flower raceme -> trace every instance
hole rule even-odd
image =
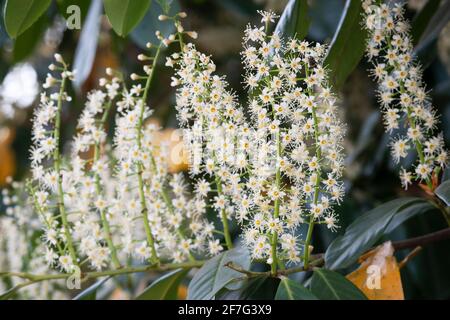
[[[303,262],[308,266],[314,225],[322,224],[335,231],[338,220],[332,206],[341,202],[344,192],[341,177],[343,169],[342,143],[344,126],[336,116],[336,97],[331,93],[323,63],[326,48],[322,45],[291,39],[282,39],[268,30],[276,15],[262,12],[263,27],[248,26],[245,31],[242,58],[245,69],[244,85],[248,90],[248,106],[242,107],[224,78],[215,74],[215,65],[211,58],[198,51],[192,43],[184,44],[183,35],[196,36],[194,32],[185,32],[179,20],[184,14],[163,18],[175,22],[177,33],[164,38],[157,32],[159,43],[153,45],[153,56],[139,55],[138,59],[144,63],[143,75],[131,74],[134,84],[128,89],[120,73],[107,68],[107,77],[100,79],[100,88],[89,93],[67,156],[61,153],[60,137],[62,109],[71,98],[66,92],[67,83],[74,76],[61,56],[57,55],[49,70],[59,75],[48,75],[44,88],[55,93],[43,94],[33,120],[33,143],[31,157],[33,179],[28,184],[30,199],[39,218],[46,264],[65,273],[73,273],[78,267],[98,270],[123,268],[140,261],[153,265],[168,262],[195,262],[199,257],[212,256],[233,245],[229,228],[229,220],[236,220],[241,230],[242,243],[250,248],[254,260],[270,263],[273,272],[287,264]],[[179,43],[180,51],[167,57],[166,66],[174,68],[173,86],[177,87],[176,106],[186,149],[189,154],[191,179],[195,184],[190,188],[182,174],[171,174],[168,170],[169,149],[157,141],[158,127],[147,122],[152,113],[147,103],[149,89],[162,48],[172,43]],[[205,217],[209,209],[216,212],[223,227],[221,231]],[[112,140],[107,135],[106,124],[111,117],[116,121]],[[303,240],[299,232],[300,224],[308,224],[308,231]],[[223,234],[224,242],[214,235]]]
[[[363,4],[365,12],[365,27],[369,33],[369,39],[367,43],[367,55],[373,63],[372,74],[378,84],[378,96],[384,115],[384,121],[387,132],[396,135],[391,144],[392,156],[397,163],[415,150],[419,158],[411,169],[402,168],[400,174],[401,182],[405,189],[415,180],[426,182],[429,188],[433,189],[432,182],[433,175],[438,175],[440,170],[447,165],[448,153],[444,146],[443,135],[434,133],[438,123],[436,112],[432,106],[422,81],[422,74],[420,65],[413,58],[413,51],[412,40],[409,34],[410,25],[404,17],[404,8],[397,3],[391,7],[386,4],[379,4],[373,0],[366,0]]]
[[[266,28],[248,26],[245,32],[242,58],[246,72],[245,84],[249,91],[248,111],[240,107],[224,79],[214,74],[215,66],[211,59],[198,51],[193,45],[187,45],[181,54],[176,54],[167,59],[167,65],[175,67],[176,74],[171,85],[177,86],[177,109],[180,123],[184,128],[185,145],[190,154],[191,172],[197,179],[197,192],[206,195],[211,189],[210,180],[216,187],[217,195],[211,203],[223,219],[235,218],[243,227],[243,242],[250,247],[254,259],[265,261],[275,268],[280,264],[298,262],[309,257],[311,234],[314,225],[323,223],[333,230],[337,227],[337,218],[333,210],[333,204],[339,203],[343,195],[343,186],[339,180],[342,173],[342,147],[343,129],[335,111],[335,98],[329,88],[323,63],[325,46],[287,38],[286,43],[276,35],[267,33],[269,23],[276,17],[270,13],[262,13]],[[305,222],[309,224],[308,236],[305,242],[299,241],[298,226]]]
[[[78,123],[78,131],[72,143],[70,157],[66,158],[59,153],[59,136],[62,105],[71,98],[65,93],[66,82],[74,77],[60,55],[56,55],[56,65],[50,65],[50,71],[61,71],[61,80],[49,74],[44,88],[55,89],[59,92],[49,96],[42,94],[40,106],[36,112],[33,128],[32,167],[34,177],[30,194],[34,199],[35,209],[40,215],[44,231],[43,240],[47,247],[47,264],[68,273],[74,272],[75,267],[88,263],[91,269],[100,270],[110,267],[119,268],[127,265],[130,257],[153,264],[162,261],[181,262],[195,260],[194,256],[207,254],[214,255],[224,249],[213,235],[214,226],[204,218],[206,205],[204,196],[187,197],[187,187],[181,174],[170,175],[167,170],[167,149],[154,141],[159,128],[143,123],[152,113],[145,103],[154,66],[144,65],[144,76],[133,75],[131,79],[147,81],[145,88],[136,83],[129,91],[122,84],[122,76],[114,70],[106,69],[110,79],[102,78],[99,83],[103,90],[90,91],[86,104]],[[117,108],[113,145],[108,142],[105,125],[110,115]],[[159,49],[171,40],[160,38]],[[156,56],[147,60],[157,61]]]

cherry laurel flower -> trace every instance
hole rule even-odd
[[[404,17],[404,10],[401,4],[388,5],[379,3],[374,0],[365,0],[363,4],[365,15],[365,22],[364,27],[369,31],[369,38],[366,49],[367,55],[373,64],[372,75],[378,84],[379,92],[378,96],[384,115],[385,128],[388,132],[397,136],[391,144],[392,156],[397,163],[414,151],[418,153],[418,159],[413,167],[408,171],[402,167],[400,176],[404,189],[414,180],[425,181],[431,187],[432,174],[438,174],[440,170],[446,166],[448,161],[448,152],[445,148],[442,134],[436,134],[435,129],[438,123],[436,112],[432,106],[422,80],[421,66],[413,59],[413,47],[411,38],[409,33],[410,25]]]
[[[177,70],[172,84],[177,87],[177,110],[180,123],[184,128],[184,140],[190,156],[190,173],[198,177],[197,191],[205,196],[210,188],[206,181],[212,180],[219,194],[211,202],[220,217],[227,219],[236,218],[242,225],[244,242],[251,250],[253,258],[271,263],[275,257],[281,261],[298,262],[303,250],[296,230],[301,223],[324,224],[334,231],[337,226],[337,220],[332,205],[340,202],[344,192],[340,179],[343,167],[342,147],[343,127],[336,115],[335,99],[328,86],[327,73],[322,64],[326,50],[324,46],[288,38],[285,44],[276,34],[270,35],[262,28],[248,26],[245,32],[242,59],[246,71],[244,84],[249,88],[248,119],[224,79],[214,74],[215,66],[210,57],[201,53],[192,45],[186,45],[181,55],[176,54],[169,58],[169,66]],[[263,12],[263,23],[273,22],[274,15]]]

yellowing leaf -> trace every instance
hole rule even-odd
[[[404,300],[404,296],[400,274],[400,269],[395,257],[393,256],[394,250],[392,243],[388,241],[360,257],[359,261],[360,267],[356,270],[345,277],[354,284],[371,300]]]
[[[14,174],[16,167],[15,154],[11,147],[12,141],[13,143],[15,132],[11,129],[6,127],[4,128],[0,128],[0,186],[6,182],[6,178],[11,176]]]

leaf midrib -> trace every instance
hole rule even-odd
[[[288,296],[290,300],[295,300],[295,299],[289,285],[288,286],[288,281],[283,280],[283,283],[286,289],[287,293]]]
[[[15,31],[14,37],[17,37],[19,34],[19,32],[23,26],[24,22],[28,17],[30,12],[30,10],[33,5],[34,1],[32,0],[33,1],[28,1],[29,6],[28,7],[25,11],[26,11],[25,15],[18,25],[18,29],[17,27]],[[9,4],[10,4],[12,0],[8,0],[7,4],[6,2],[5,10],[7,9]]]
[[[336,298],[337,300],[341,300],[339,296],[332,286],[331,284],[322,273],[320,270],[316,270],[316,272],[329,288],[333,294]]]
[[[172,276],[168,284],[163,291],[162,298],[162,299],[166,299],[166,297],[168,293],[174,284],[179,278],[184,271],[183,269],[182,269],[177,272],[178,273],[173,274],[173,278]]]

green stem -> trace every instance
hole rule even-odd
[[[106,276],[114,276],[118,275],[152,271],[164,271],[178,269],[189,269],[201,267],[206,261],[191,261],[193,262],[177,263],[173,263],[158,265],[149,265],[137,267],[129,267],[120,269],[90,272],[80,274],[83,282],[89,279],[93,279]],[[60,274],[33,274],[21,272],[0,272],[0,277],[18,277],[29,281],[19,285],[21,288],[36,283],[44,281],[66,279],[74,275],[68,273]]]
[[[42,208],[39,204],[35,194],[35,191],[31,183],[28,185],[29,193],[31,196],[33,200],[34,206],[39,215],[41,215],[41,219],[43,220],[45,224],[48,229],[51,229],[52,227],[48,220],[46,218]],[[60,255],[64,255],[64,253],[59,241],[56,238],[56,246]]]
[[[418,154],[419,158],[421,164],[425,164],[425,158],[423,150],[423,146],[419,140],[415,139],[414,142],[415,147]],[[407,109],[407,117],[409,124],[412,129],[415,129],[415,122],[411,115],[411,111],[409,106],[405,109]],[[433,186],[431,180],[427,176],[426,180],[426,183],[429,189],[433,191]],[[400,94],[404,93],[403,83],[401,83]]]
[[[308,228],[307,235],[304,246],[304,254],[303,258],[304,262],[304,269],[308,269],[309,264],[310,248],[309,248],[312,238],[313,231],[315,223],[314,218],[314,214],[311,213]],[[318,121],[316,113],[315,107],[312,108],[312,113],[314,124],[314,130],[316,151],[317,161],[320,161],[321,155],[321,151],[319,143],[319,132]],[[315,186],[314,196],[313,201],[314,205],[317,205],[320,188],[321,177],[320,174],[320,169],[317,172],[317,178]],[[308,70],[306,67],[306,74],[308,77]]]
[[[119,260],[117,256],[117,251],[112,240],[109,222],[106,215],[106,209],[101,209],[100,212],[101,220],[104,231],[105,238],[109,249],[111,254],[112,261],[116,269],[121,267]],[[102,190],[100,178],[99,174],[95,171],[95,184],[97,196],[102,196]],[[100,143],[96,141],[95,145],[94,156],[94,163],[98,161],[100,156]],[[104,124],[108,116],[111,105],[111,101],[110,100],[106,107],[103,115],[101,121],[102,127]]]
[[[233,244],[229,230],[228,220],[225,209],[221,209],[221,218],[223,226],[226,245],[228,249],[232,249],[233,248]],[[215,176],[215,181],[218,195],[221,196],[222,194],[222,187],[221,180],[216,174]]]
[[[57,109],[55,121],[54,135],[55,143],[55,148],[53,156],[54,164],[54,169],[57,175],[57,189],[58,205],[61,218],[67,243],[67,247],[73,263],[74,265],[78,265],[76,252],[74,248],[72,237],[70,231],[70,226],[67,217],[64,201],[64,193],[62,185],[61,158],[59,147],[60,141],[60,132],[61,122],[62,104],[63,96],[65,92],[66,77],[62,77],[57,104]]]
[[[143,165],[142,161],[138,161],[138,174],[137,172],[138,180],[138,184],[140,203],[142,210],[142,215],[144,223],[144,227],[147,239],[148,244],[151,249],[151,255],[150,262],[158,263],[159,259],[156,251],[155,242],[151,230],[148,217],[148,210],[146,202],[144,190],[143,171]],[[143,148],[142,147],[142,137],[143,135],[142,130],[144,119],[144,115],[145,105],[147,100],[149,88],[154,75],[154,70],[160,54],[162,44],[160,43],[157,49],[153,62],[151,70],[150,75],[148,75],[142,99],[142,103],[137,128],[136,126],[137,134],[137,144],[139,149]]]
[[[281,184],[281,171],[279,167],[279,161],[281,157],[281,151],[280,131],[278,130],[276,134],[277,153],[276,174],[275,181],[276,189],[280,192]],[[272,243],[271,247],[272,251],[272,257],[271,270],[272,274],[276,274],[277,270],[278,260],[277,256],[277,252],[278,236],[277,231],[274,231],[272,235]],[[275,219],[279,217],[280,201],[279,196],[274,203],[274,211],[273,215]]]

